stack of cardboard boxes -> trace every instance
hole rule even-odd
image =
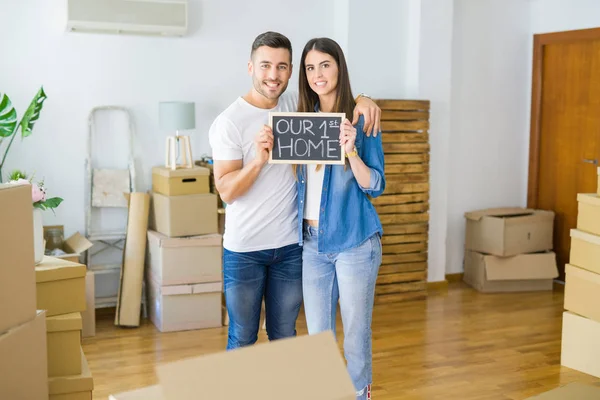
[[[563,320],[561,365],[595,376],[600,378],[600,184],[596,194],[577,194],[578,206],[577,227],[571,231],[571,238],[570,261],[565,268],[566,278]]]
[[[174,331],[217,327],[221,327],[221,294],[223,285],[222,270],[222,237],[218,232],[217,195],[210,193],[210,172],[207,168],[197,167],[173,170],[157,166],[153,170],[153,187],[151,211],[151,228],[148,232],[148,262],[147,275],[150,318],[160,331]]]
[[[35,267],[37,308],[46,310],[46,331],[49,390],[50,399],[71,400],[92,400],[93,379],[81,346],[82,328],[82,314],[86,309],[86,266],[81,264],[54,257],[45,256],[42,262]]]
[[[0,185],[0,399],[48,399],[48,373],[46,333],[46,311],[36,309],[36,279],[34,265],[33,232],[33,222],[31,186],[27,185],[18,186]]]
[[[551,251],[553,247],[553,231],[554,213],[550,211],[536,210],[520,208],[503,208],[474,211],[467,213],[464,268],[464,281],[478,290],[484,292],[506,292],[552,290],[554,278],[558,276],[555,253]]]

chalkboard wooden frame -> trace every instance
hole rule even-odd
[[[269,125],[273,130],[273,117],[283,116],[284,117],[305,117],[309,116],[313,119],[316,118],[329,119],[332,117],[340,118],[340,127],[341,127],[346,117],[345,113],[300,112],[269,112]],[[274,164],[312,164],[345,165],[345,151],[343,146],[341,146],[340,157],[334,160],[330,159],[326,160],[314,160],[304,159],[300,160],[294,159],[273,159],[273,149],[269,153],[269,163]],[[277,136],[276,131],[272,130],[276,140]],[[334,138],[339,140],[339,134]]]

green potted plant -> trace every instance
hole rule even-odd
[[[20,121],[18,119],[17,113],[9,97],[4,93],[0,93],[0,183],[4,182],[2,172],[10,149],[19,129],[20,129],[22,138],[30,136],[32,132],[35,123],[39,118],[44,102],[47,97],[42,86],[35,95]]]

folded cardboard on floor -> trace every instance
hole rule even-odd
[[[72,313],[48,317],[46,322],[47,330],[48,368],[48,376],[52,377],[81,374],[82,369],[80,350],[81,342],[82,319],[80,313]]]
[[[169,237],[191,236],[218,233],[217,195],[212,194],[201,194],[174,196],[167,196],[157,193],[152,193],[150,228],[163,234]]]
[[[121,269],[120,282],[115,317],[115,325],[133,327],[139,326],[141,305],[146,248],[146,239],[148,224],[150,196],[146,193],[138,192],[127,196],[129,211],[128,210],[127,232],[123,257],[123,265]]]
[[[474,211],[466,213],[466,232],[465,249],[498,256],[507,256],[551,250],[553,246],[553,231],[554,213],[550,211],[519,208],[498,208]]]
[[[566,310],[563,315],[561,350],[561,365],[596,377],[600,378],[600,322],[595,321],[575,314]]]
[[[526,399],[527,400],[596,400],[600,399],[600,387],[575,382],[543,393]]]
[[[569,261],[572,265],[600,274],[600,236],[598,236],[575,229],[571,229],[570,234],[571,238],[570,257]]]
[[[222,282],[168,286],[161,286],[150,274],[148,279],[149,315],[150,319],[161,332],[188,330],[222,327],[222,311],[221,304]]]
[[[94,386],[93,377],[83,350],[80,348],[80,353],[81,374],[48,378],[49,396],[49,400],[91,400]]]
[[[46,328],[46,313],[40,309],[33,319],[0,334],[0,399],[21,400],[48,399],[48,380],[47,357]]]
[[[35,318],[36,314],[36,295],[34,263],[33,234],[33,219],[31,189],[30,185],[0,185],[0,224],[4,227],[10,227],[10,229],[0,228],[0,256],[2,260],[0,270],[0,334],[11,328],[22,324]]]
[[[168,196],[173,196],[210,193],[210,186],[209,181],[210,173],[209,169],[198,166],[191,168],[179,168],[175,170],[162,166],[152,168],[152,189],[154,192]]]
[[[156,281],[164,286],[222,281],[222,236],[218,234],[177,238],[170,238],[155,231],[148,230],[148,264]]]
[[[235,350],[197,357],[157,366],[156,370],[165,399],[188,399],[195,398],[201,393],[203,398],[209,399],[290,400],[303,400],[316,396],[322,400],[356,400],[355,390],[332,332],[328,331],[319,334],[275,341]]]
[[[519,255],[507,257],[501,257],[483,254],[466,250],[464,266],[464,281],[481,292],[507,292],[553,290],[553,279],[558,276],[555,252],[550,252]]]
[[[35,267],[37,302],[37,308],[46,310],[49,316],[85,311],[86,307],[86,291],[85,278],[87,269],[85,265],[64,260],[53,257],[44,256],[42,262]]]

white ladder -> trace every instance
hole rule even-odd
[[[85,195],[86,209],[85,215],[86,221],[86,237],[92,242],[100,243],[104,246],[99,250],[93,251],[93,247],[86,252],[86,265],[96,276],[100,275],[121,274],[122,264],[122,255],[120,262],[100,263],[94,263],[96,257],[110,249],[117,250],[122,254],[124,248],[126,236],[126,223],[122,229],[104,229],[101,225],[101,219],[94,215],[94,211],[99,212],[103,209],[124,209],[124,221],[127,221],[127,213],[128,205],[123,193],[136,192],[136,184],[135,161],[133,154],[133,137],[135,130],[134,122],[128,109],[120,106],[99,106],[91,110],[88,119],[88,131],[86,169]],[[93,143],[98,137],[97,113],[121,114],[126,118],[128,132],[127,165],[122,168],[100,168],[94,162]],[[115,307],[117,303],[117,296],[95,297],[95,308]],[[142,281],[142,307],[143,317],[147,319],[147,302],[145,281]],[[108,136],[102,136],[103,140],[110,141],[116,138]],[[116,141],[111,144],[121,150]],[[97,286],[99,279],[95,279]],[[118,214],[119,221],[122,215]]]

